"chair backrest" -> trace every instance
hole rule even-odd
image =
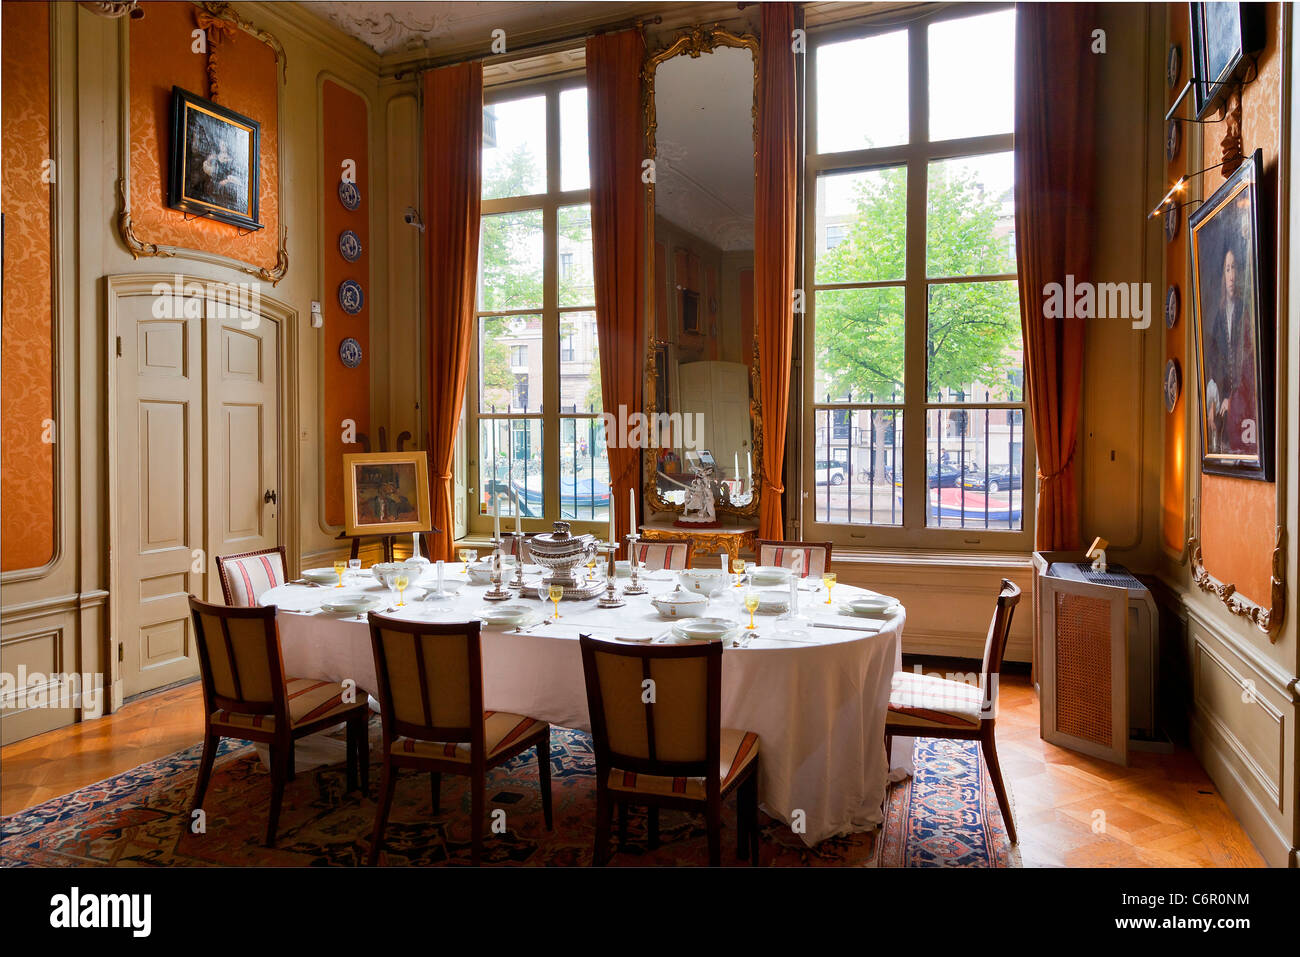
[[[634,772],[676,777],[705,777],[708,789],[719,788],[722,643],[710,642],[691,645],[631,645],[579,636],[598,773],[612,767]]]
[[[802,577],[819,577],[830,568],[832,546],[832,542],[815,542],[760,540],[758,544],[758,564],[764,566],[792,567],[795,562],[795,555],[803,554],[803,566]]]
[[[287,563],[283,546],[215,558],[225,603],[230,606],[247,607],[258,605],[263,594],[272,588],[285,583]]]
[[[516,555],[516,544],[518,540],[511,536],[504,536],[501,551],[503,555],[510,556]],[[525,536],[519,548],[523,554],[522,562],[526,564],[530,563],[531,557],[529,546],[529,540],[532,536]]]
[[[690,567],[692,555],[692,543],[688,540],[659,540],[651,542],[639,542],[636,548],[636,555],[638,564],[649,569],[661,569],[682,570]]]
[[[212,604],[190,596],[189,601],[198,650],[203,691],[208,715],[220,709],[241,714],[272,715],[277,718],[277,728],[288,728],[284,669],[273,606],[235,607]]]
[[[480,621],[437,623],[403,620],[371,613],[369,619],[384,737],[388,743],[400,735],[420,740],[470,744],[473,755],[483,755],[484,729],[480,629]]]
[[[981,668],[981,686],[983,690],[982,715],[993,716],[997,695],[997,678],[1000,674],[1008,636],[1015,608],[1021,597],[1021,589],[1011,581],[1002,578],[994,614],[989,626]]]

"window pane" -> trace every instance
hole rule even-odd
[[[814,418],[816,429],[814,477],[815,521],[823,523],[885,525],[902,525],[903,411],[883,408],[815,409]]]
[[[984,135],[1005,134],[1013,131],[1015,31],[1014,9],[944,21],[928,26],[928,39],[930,140],[934,141]]]
[[[478,498],[479,515],[491,515],[491,500],[495,495],[502,516],[514,516],[517,510],[524,517],[541,518],[543,513],[543,471],[542,420],[521,418],[479,419],[479,464],[480,486]]]
[[[583,87],[563,91],[560,96],[561,191],[588,189],[590,182],[588,142],[587,90]]]
[[[819,46],[816,53],[816,131],[818,152],[825,153],[900,145],[908,142],[908,42],[906,29],[880,35]]]
[[[1013,153],[1006,152],[931,162],[928,168],[927,199],[927,275],[934,277],[1001,274],[1016,272],[1015,243]]]
[[[821,175],[817,181],[817,237],[815,282],[820,283],[885,281],[902,279],[905,274],[906,230],[906,167],[893,167],[877,170]]]
[[[970,408],[966,409],[930,409],[927,416],[927,527],[1019,530],[1023,524],[1024,494],[1024,412],[1020,410]]]
[[[542,356],[542,320],[540,316],[512,316],[508,317],[479,317],[479,407],[481,412],[496,413],[512,411],[536,413],[541,411],[545,363]]]
[[[541,309],[543,300],[543,223],[541,209],[482,216],[479,266],[479,307],[481,311],[503,311],[519,309]]]
[[[930,402],[1020,402],[1023,397],[1023,346],[1017,282],[1013,281],[992,281],[988,282],[935,284],[930,287],[928,300],[927,395]]]
[[[592,244],[591,213],[589,203],[559,208],[557,218],[558,238],[557,242],[558,258],[558,302],[560,306],[589,306],[594,304],[594,274]]]
[[[520,99],[494,102],[483,107],[482,199],[491,199],[538,194],[546,191],[546,96],[535,96]]]
[[[560,411],[599,414],[603,411],[596,316],[594,312],[563,312],[560,316]]]
[[[609,475],[603,422],[601,418],[562,417],[560,421],[561,494],[560,509],[562,518],[582,520],[608,520],[609,494]]]
[[[853,402],[889,403],[903,401],[904,359],[904,292],[902,288],[885,288],[819,291],[815,295],[815,400],[824,403]]]

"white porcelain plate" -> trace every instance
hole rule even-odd
[[[672,631],[673,635],[681,640],[694,641],[716,641],[723,640],[740,630],[741,626],[737,623],[728,619],[702,617],[684,620],[673,626]]]
[[[790,569],[777,566],[756,566],[749,571],[751,583],[756,586],[768,586],[787,584],[791,576]]]
[[[337,584],[338,578],[337,574],[333,568],[318,568],[308,569],[303,572],[302,576],[305,580],[320,584]]]
[[[528,618],[537,614],[536,607],[526,604],[509,602],[501,605],[486,606],[479,610],[478,615],[489,625],[500,627],[516,627]]]
[[[865,596],[851,599],[843,603],[841,607],[848,613],[861,617],[878,617],[883,615],[892,614],[898,605],[897,599],[887,596]]]
[[[338,596],[322,603],[322,609],[328,613],[354,615],[369,611],[381,604],[378,599],[368,596],[353,595]]]

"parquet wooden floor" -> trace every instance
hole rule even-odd
[[[1022,858],[1026,866],[1170,866],[1263,866],[1263,861],[1192,754],[1181,749],[1169,754],[1134,752],[1126,769],[1050,745],[1039,737],[1038,701],[1027,676],[1006,675],[1001,683],[997,745],[1004,773],[1015,803]],[[0,813],[9,814],[200,742],[202,734],[201,690],[196,682],[132,702],[109,718],[63,729],[15,743],[0,750]],[[926,671],[965,670],[962,663],[926,662]]]

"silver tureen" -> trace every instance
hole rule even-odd
[[[575,573],[576,569],[586,564],[596,552],[598,545],[596,537],[589,534],[575,535],[571,533],[569,522],[556,521],[552,532],[539,534],[530,539],[528,545],[532,562],[544,568],[543,585],[557,585],[563,587],[565,599],[587,599],[597,596],[606,587],[602,581],[589,582],[581,580]]]

